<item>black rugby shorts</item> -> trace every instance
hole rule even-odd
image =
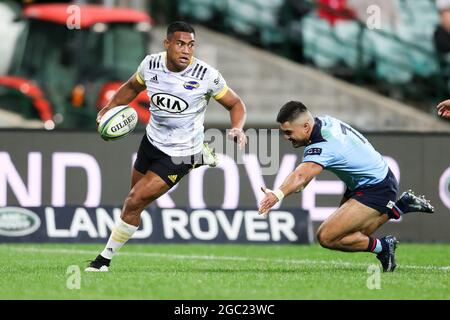
[[[136,160],[134,164],[134,169],[143,174],[147,174],[147,171],[152,171],[160,177],[171,187],[178,183],[181,179],[193,169],[203,164],[202,159],[202,155],[201,153],[189,156],[181,157],[172,157],[163,152],[150,143],[146,135],[144,134],[138,151]]]

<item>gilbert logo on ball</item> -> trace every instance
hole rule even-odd
[[[111,109],[105,113],[101,119],[98,127],[98,131],[104,140],[113,140],[121,138],[127,135],[132,132],[135,128],[137,124],[138,119],[137,112],[132,108],[126,105],[124,106],[118,106]]]

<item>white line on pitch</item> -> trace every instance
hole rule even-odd
[[[311,264],[332,266],[353,267],[367,267],[368,263],[356,263],[337,260],[331,260],[291,259],[287,259],[251,257],[229,256],[197,255],[170,254],[160,253],[132,252],[121,252],[117,255],[126,256],[153,257],[157,258],[176,259],[201,260],[216,260],[239,261],[252,261],[291,264]],[[61,254],[78,254],[97,255],[100,251],[86,250],[76,250],[52,248],[34,248],[6,247],[7,250],[18,252],[48,253]],[[450,271],[450,266],[435,266],[399,265],[399,268],[406,269],[431,270],[446,271]]]

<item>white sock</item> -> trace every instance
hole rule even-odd
[[[380,240],[379,239],[375,239],[376,243],[376,245],[373,251],[375,253],[380,253],[382,250],[382,245]]]
[[[139,227],[128,224],[119,218],[119,219],[113,229],[105,248],[101,254],[104,258],[111,259],[118,250],[131,238],[134,233]]]

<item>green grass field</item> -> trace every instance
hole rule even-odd
[[[1,244],[0,249],[0,299],[258,299],[437,299],[450,299],[450,245],[426,245],[400,244],[397,250],[398,269],[393,273],[380,275],[380,289],[368,289],[367,282],[373,283],[378,274],[368,273],[368,267],[372,264],[379,265],[375,255],[367,253],[344,253],[327,250],[318,246],[226,245],[126,245],[114,259],[110,273],[86,273],[82,271],[88,259],[92,259],[103,248],[103,244]],[[66,282],[72,283],[76,273],[66,273],[71,264],[81,268],[80,289],[69,289]]]

